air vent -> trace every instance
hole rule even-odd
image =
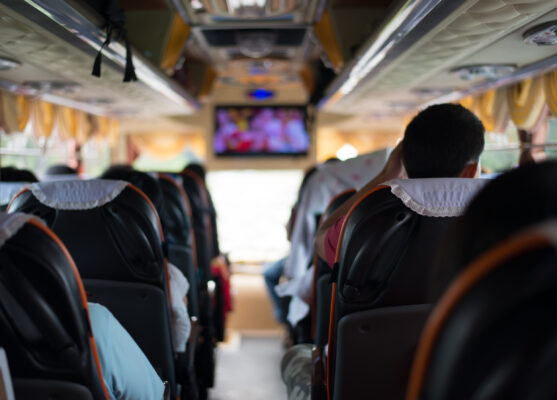
[[[292,28],[294,29],[211,29],[203,30],[203,33],[209,45],[215,47],[235,47],[237,43],[236,39],[238,35],[247,34],[260,33],[263,35],[274,35],[275,39],[274,46],[289,46],[296,47],[302,45],[306,33],[306,29]]]

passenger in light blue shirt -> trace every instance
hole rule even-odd
[[[142,351],[131,337],[109,310],[100,304],[88,303],[90,319],[94,338],[97,346],[104,382],[111,399],[118,400],[162,400],[164,393],[164,384]]]

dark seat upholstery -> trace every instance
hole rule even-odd
[[[28,379],[17,379],[13,382],[15,398],[18,400],[50,400],[54,399],[59,400],[93,400],[91,393],[86,387],[72,382],[50,380]]]
[[[159,173],[158,177],[161,189],[163,201],[160,214],[162,224],[165,231],[165,236],[168,252],[169,261],[178,267],[184,274],[190,283],[190,289],[188,293],[188,306],[191,316],[199,316],[197,273],[195,249],[195,240],[191,221],[192,217],[192,213],[187,196],[183,188],[178,181],[179,177],[175,178],[169,174]]]
[[[406,334],[415,342],[403,344],[407,348],[416,344],[420,329],[426,318],[426,309],[410,314],[401,311],[406,306],[423,306],[429,302],[428,287],[430,272],[439,242],[445,233],[452,217],[460,215],[472,197],[484,184],[482,180],[441,178],[394,181],[387,186],[379,186],[371,191],[354,206],[347,216],[339,242],[340,252],[333,271],[334,291],[332,303],[331,336],[329,340],[329,352],[327,378],[328,389],[335,399],[349,398],[354,399],[371,397],[376,393],[383,393],[390,399],[402,398],[410,366],[413,352],[406,352],[404,357],[388,359],[379,367],[375,355],[364,351],[378,348],[369,343],[365,335],[339,335],[342,321],[349,316],[357,324],[367,325],[365,310],[380,310],[389,321],[390,331],[382,332],[379,338],[390,335],[395,338],[400,329],[407,329]],[[345,358],[357,362],[349,368],[361,370],[380,368],[398,372],[395,380],[381,380],[374,386],[369,386],[367,380],[348,381],[342,362]],[[410,317],[414,322],[403,328]],[[336,371],[343,371],[342,375],[336,375]],[[378,327],[370,327],[372,333]]]
[[[64,241],[76,263],[91,299],[106,306],[127,330],[149,359],[161,378],[169,382],[173,395],[175,391],[175,378],[171,331],[171,322],[167,283],[166,261],[163,254],[163,237],[159,219],[153,205],[143,192],[127,182],[102,180],[80,181],[49,181],[32,185],[12,201],[9,211],[22,211],[39,216]],[[149,298],[149,308],[143,306],[145,298]]]
[[[505,240],[487,251],[475,260],[462,272],[453,281],[434,309],[425,329],[414,361],[407,399],[412,400],[455,399],[553,399],[557,397],[557,382],[554,377],[557,370],[557,321],[553,315],[557,305],[557,260],[556,223],[554,221]]]
[[[35,392],[36,396],[30,397],[31,388],[21,382],[57,381],[56,385],[49,385],[63,399],[76,399],[69,394],[79,393],[86,399],[107,399],[102,382],[102,375],[95,348],[91,346],[93,339],[89,321],[86,295],[81,280],[74,263],[61,241],[37,219],[19,213],[9,215],[1,213],[0,218],[0,234],[1,238],[0,257],[0,344],[6,352],[18,399],[42,398],[39,391]]]
[[[330,277],[331,269],[327,263],[318,257],[314,258],[314,266],[312,306],[313,330],[314,343],[319,346],[324,346],[328,340],[328,332],[330,312],[331,296],[331,291],[332,285],[330,282]],[[339,207],[357,191],[354,189],[350,189],[339,194],[332,199],[322,215],[321,220],[325,220]]]
[[[214,344],[219,336],[215,330],[214,313],[214,305],[215,300],[210,298],[208,283],[212,278],[210,268],[211,260],[214,255],[215,248],[212,242],[212,226],[210,205],[204,182],[194,171],[185,171],[179,175],[192,210],[192,223],[195,239],[195,248],[196,252],[199,282],[199,318],[202,329],[201,333],[202,341],[196,352],[196,369],[199,388],[202,395],[204,390],[214,385],[214,373],[215,363]]]

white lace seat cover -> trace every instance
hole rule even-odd
[[[28,186],[28,190],[43,204],[52,208],[60,210],[85,210],[99,207],[115,199],[124,189],[129,183],[123,181],[111,180],[94,179],[92,180],[75,180],[53,181],[35,183]]]
[[[12,198],[20,191],[27,186],[31,184],[27,182],[0,182],[0,206],[8,205]]]
[[[462,215],[465,209],[473,198],[484,186],[490,180],[486,179],[462,178],[426,178],[422,179],[400,179],[388,181],[383,184],[390,187],[393,194],[397,197],[410,209],[420,215],[431,217],[453,217]]]
[[[22,213],[14,213],[8,214],[0,212],[0,248],[24,226],[29,220],[34,219],[38,221],[38,219],[34,216]]]

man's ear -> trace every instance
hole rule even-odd
[[[479,172],[480,170],[479,163],[468,163],[463,169],[459,175],[459,177],[464,178],[475,178],[479,177]]]

